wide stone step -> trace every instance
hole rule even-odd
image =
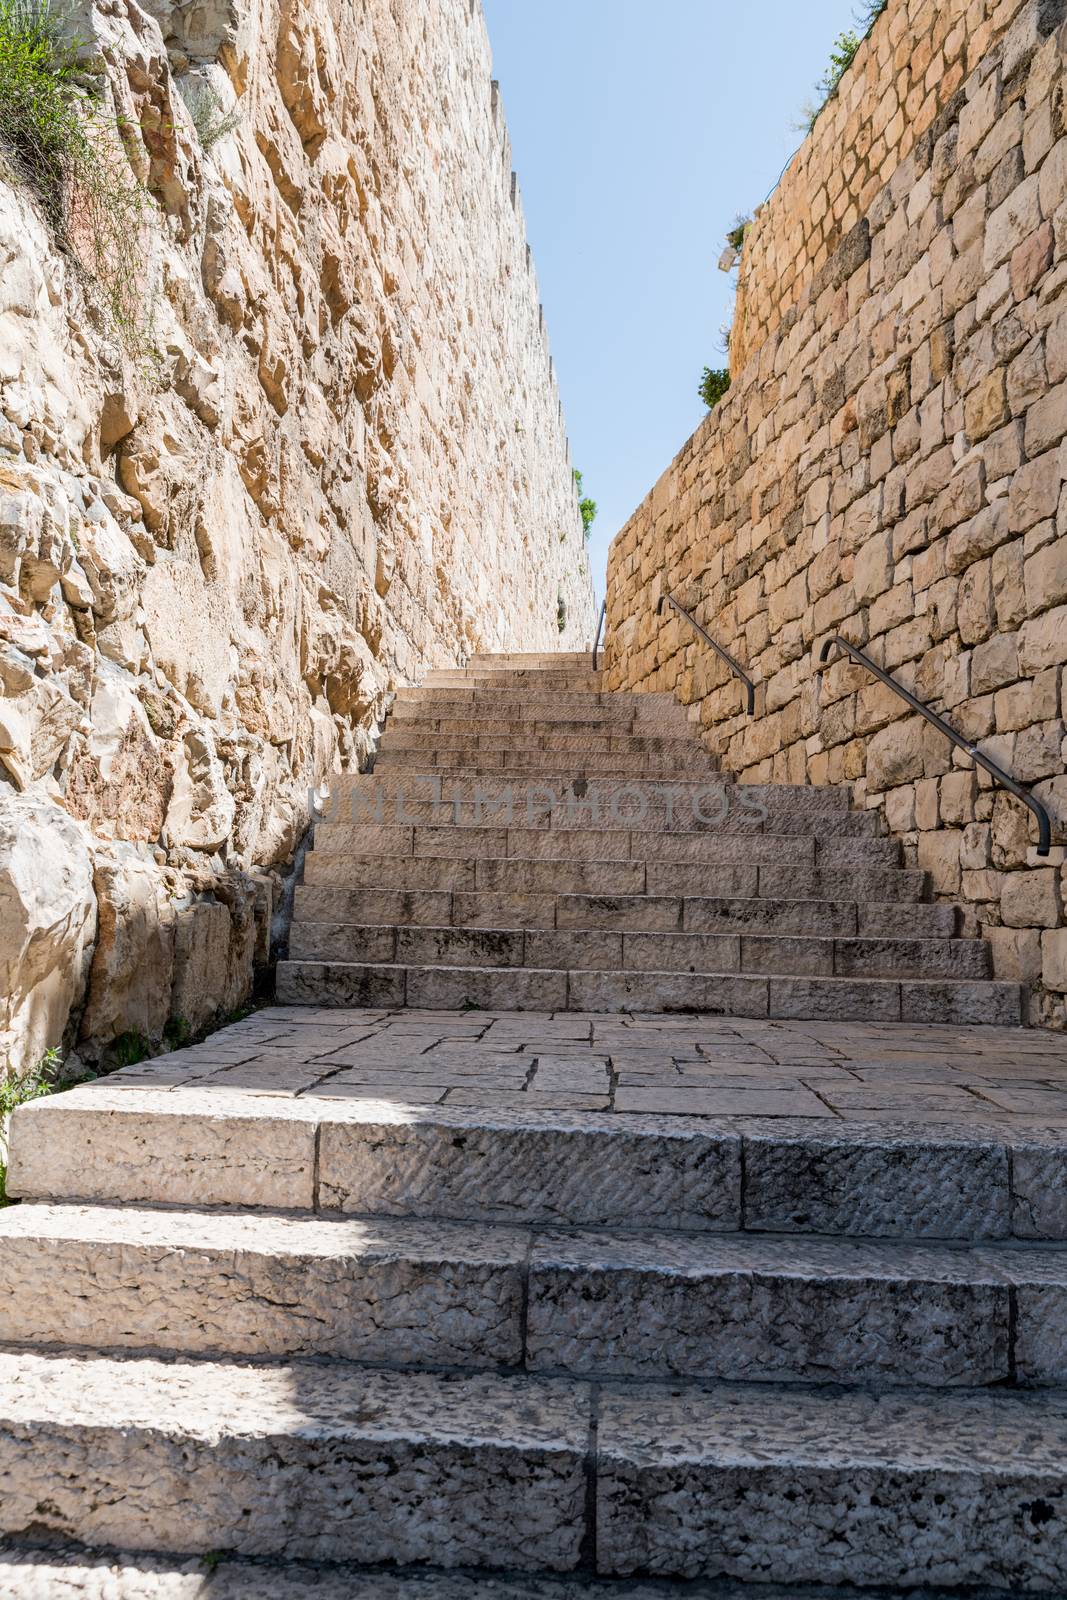
[[[682,899],[781,899],[792,904],[860,902],[855,932],[870,936],[949,935],[956,930],[955,907],[919,905],[926,891],[925,873],[897,869],[798,869],[756,864],[706,865],[637,860],[485,858],[453,859],[311,850],[305,858],[304,882],[315,886],[373,890],[486,892],[533,897],[568,895],[623,897],[646,894]],[[925,922],[926,912],[936,913],[935,921]],[[758,918],[761,908],[753,907],[750,914]],[[810,931],[788,927],[780,931]]]
[[[874,939],[627,930],[559,928],[537,929],[525,926],[520,907],[513,912],[513,921],[492,926],[379,925],[307,919],[303,901],[289,935],[289,958],[303,962],[373,964],[394,963],[406,966],[470,967],[668,974],[780,974],[853,979],[876,977],[980,979],[991,977],[991,955],[986,941],[974,939]],[[655,900],[637,900],[636,907],[657,909]]]
[[[622,748],[654,741],[670,746],[680,746],[699,754],[704,749],[693,729],[672,724],[668,727],[662,719],[623,715],[599,729],[586,718],[576,721],[557,715],[540,720],[501,715],[474,715],[468,706],[465,715],[456,717],[417,714],[411,707],[399,715],[389,715],[381,739],[436,734],[465,737],[466,747],[476,748],[482,739],[561,740],[584,742],[589,739],[615,741],[612,748]]]
[[[673,755],[683,770],[692,757],[706,754],[694,740],[663,737],[644,732],[636,734],[583,732],[576,734],[559,733],[556,728],[542,733],[531,732],[525,727],[514,733],[490,733],[474,736],[467,732],[445,733],[437,731],[424,732],[413,724],[386,725],[380,740],[380,751],[420,750],[435,751],[472,749],[476,751],[557,751],[573,759],[585,753],[607,753]]]
[[[591,646],[590,649],[576,652],[504,652],[478,653],[470,657],[468,665],[475,670],[550,670],[584,669],[591,664]]]
[[[1018,983],[955,979],[817,977],[802,975],[761,976],[732,972],[554,970],[519,967],[394,965],[290,960],[278,964],[277,993],[280,1004],[356,1007],[409,1007],[444,1010],[465,1009],[653,1013],[688,1012],[754,1018],[935,1022],[995,1026],[1021,1024],[1024,992]]]
[[[483,688],[513,690],[535,690],[543,694],[549,691],[572,693],[599,694],[603,688],[603,675],[599,671],[595,674],[588,670],[533,670],[517,668],[449,670],[434,670],[427,673],[419,687],[436,689],[449,688]]]
[[[366,1072],[349,1074],[364,1098],[346,1098],[343,1061],[336,1066],[337,1097],[267,1094],[183,1084],[190,1071],[181,1052],[149,1064],[153,1074],[173,1069],[172,1087],[143,1087],[135,1069],[18,1108],[13,1114],[8,1193],[29,1200],[247,1207],[555,1227],[803,1234],[925,1240],[1067,1239],[1067,1210],[1054,1199],[1063,1192],[1067,1145],[1054,1135],[1001,1123],[980,1131],[939,1123],[886,1125],[811,1119],[792,1121],[531,1109],[499,1105],[419,1105],[416,1087],[409,1102],[367,1100]]]
[[[792,861],[797,869],[845,866],[877,867],[899,865],[900,847],[895,839],[837,836],[828,823],[826,832],[817,832],[817,817],[795,832],[752,831],[729,823],[713,830],[636,830],[625,826],[594,828],[567,825],[567,816],[558,811],[537,826],[479,826],[463,823],[421,824],[322,822],[315,825],[314,848],[324,854],[381,854],[391,856],[431,856],[462,859],[517,858],[536,860],[654,861],[710,866],[781,866]]]
[[[545,828],[576,831],[632,829],[748,836],[768,832],[790,837],[803,832],[834,840],[871,840],[875,845],[872,860],[899,858],[897,841],[883,839],[874,813],[826,813],[815,809],[791,811],[784,807],[771,816],[753,809],[741,791],[715,787],[688,795],[675,792],[656,795],[631,782],[617,789],[570,787],[571,780],[540,778],[530,782],[487,779],[485,788],[469,783],[470,799],[462,797],[467,785],[428,775],[423,767],[417,776],[386,780],[367,778],[356,788],[338,785],[322,803],[320,812],[326,822],[386,825]]]
[[[232,1556],[212,1558],[209,1568],[202,1558],[162,1556],[147,1552],[100,1552],[73,1546],[44,1550],[10,1545],[0,1546],[0,1593],[24,1600],[677,1600],[679,1586],[672,1580],[617,1580],[588,1577],[522,1576],[415,1569],[386,1572],[349,1565],[262,1561]],[[901,1600],[884,1589],[786,1587],[760,1584],[757,1600]],[[749,1585],[717,1582],[695,1600],[753,1600]],[[908,1600],[959,1600],[959,1591],[908,1587]],[[1003,1592],[971,1590],[969,1600],[1003,1600]]]
[[[672,1389],[514,1377],[438,1375],[290,1362],[269,1368],[204,1361],[58,1356],[21,1351],[0,1355],[0,1529],[12,1537],[55,1538],[178,1554],[228,1551],[281,1558],[568,1572],[591,1557],[600,1574],[902,1585],[928,1580],[1055,1595],[1067,1581],[1062,1505],[1067,1497],[1067,1397],[1061,1392],[903,1390],[878,1394],[727,1384]]]
[[[503,776],[511,774],[555,783],[557,787],[569,786],[578,774],[616,779],[621,783],[635,779],[656,780],[670,785],[682,771],[691,776],[695,772],[704,772],[709,782],[721,776],[717,762],[698,747],[687,758],[651,752],[599,751],[583,754],[547,750],[525,751],[508,743],[509,748],[496,750],[477,748],[442,749],[438,752],[385,748],[375,756],[374,772],[419,773],[430,770],[453,777]]]
[[[347,923],[368,926],[399,924],[421,927],[439,927],[597,930],[616,929],[630,932],[775,935],[824,939],[951,939],[956,934],[957,912],[951,905],[761,899],[755,896],[699,897],[582,893],[548,892],[552,876],[544,874],[544,892],[350,888],[353,879],[374,882],[372,871],[336,865],[336,856],[318,858],[313,851],[305,860],[305,881],[295,892],[295,923]],[[566,877],[566,864],[561,864],[556,877]],[[638,863],[636,879],[644,879]]]
[[[962,1250],[930,1245],[645,1233],[547,1232],[471,1224],[27,1204],[0,1215],[0,1343],[218,1356],[317,1357],[408,1367],[516,1368],[543,1375],[983,1386],[1008,1381],[1049,1384],[1067,1382],[1067,1254],[1057,1250],[1008,1247]],[[1049,1322],[1062,1336],[1045,1337]]]
[[[0,1533],[200,1555],[227,1550],[288,1558],[567,1571],[577,1566],[585,1532],[590,1395],[586,1386],[526,1378],[464,1377],[292,1363],[270,1366],[89,1356],[49,1356],[23,1350],[0,1354]]]

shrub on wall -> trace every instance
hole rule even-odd
[[[0,0],[0,170],[7,179],[31,189],[57,242],[100,288],[109,321],[127,346],[143,347],[148,303],[142,280],[150,200],[146,190],[134,179],[122,142],[122,124],[109,113],[80,60],[81,41],[69,33],[70,11],[49,0]]]
[[[583,528],[584,535],[587,540],[590,538],[591,528],[598,511],[597,503],[590,498],[583,496],[583,475],[578,469],[574,469],[573,474],[579,500],[579,507]]]
[[[715,369],[705,366],[698,392],[700,397],[709,409],[714,408],[727,392],[731,383],[729,368]]]

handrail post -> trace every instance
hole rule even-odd
[[[827,637],[821,648],[819,657],[820,669],[826,665],[834,649],[841,650],[889,688],[984,770],[1028,808],[1037,819],[1039,835],[1036,855],[1047,858],[1051,851],[1052,824],[1050,814],[1042,803],[995,762],[962,736],[942,717],[928,707],[877,664],[863,651],[836,633]]]

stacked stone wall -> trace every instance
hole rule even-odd
[[[839,659],[819,676],[819,649],[830,634],[844,634],[1044,800],[1067,840],[1067,443],[1067,34],[1050,6],[1026,3],[957,88],[948,79],[935,115],[823,268],[749,358],[724,401],[709,415],[614,542],[608,563],[609,679],[615,687],[673,691],[694,710],[728,770],[743,780],[850,785],[859,805],[879,808],[911,858],[931,874],[936,895],[963,904],[965,927],[991,939],[998,975],[1033,983],[1035,1019],[1063,1026],[1067,1020],[1066,873],[1062,846],[1046,861],[1035,856],[1036,829],[1029,812],[861,668]],[[680,619],[655,614],[663,590],[673,592],[760,681],[755,717],[745,716],[739,687]],[[893,40],[909,7],[897,0],[877,25]]]
[[[1006,40],[1004,58],[1009,67],[1016,50],[1026,50],[1031,26],[1023,0],[894,0],[874,23],[837,90],[819,111],[815,124],[768,199],[758,208],[745,236],[743,267],[730,343],[731,367],[738,372],[825,268],[849,234],[861,224],[880,191],[991,48],[1020,20],[1015,38]]]
[[[484,22],[474,0],[102,0],[78,8],[106,114],[120,118],[130,166],[152,194],[136,293],[144,337],[126,343],[69,255],[57,248],[31,192],[0,178],[0,949],[0,1056],[20,1067],[76,1031],[89,1057],[127,1034],[126,1054],[197,1027],[246,998],[256,962],[266,962],[277,881],[307,828],[309,789],[364,761],[395,687],[480,650],[576,649],[592,637],[592,591],[564,424]]]

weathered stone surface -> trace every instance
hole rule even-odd
[[[1064,757],[1046,727],[1062,710],[1026,688],[1067,661],[1063,563],[1067,350],[1060,296],[1066,156],[1048,107],[1062,91],[1062,57],[1048,35],[1058,20],[1038,4],[951,1],[929,10],[890,0],[779,185],[746,230],[731,343],[732,391],[697,430],[615,540],[608,559],[607,685],[620,690],[671,691],[692,709],[726,773],[746,782],[786,779],[852,789],[930,869],[937,898],[964,900],[972,927],[989,922],[993,894],[982,867],[961,868],[936,838],[945,825],[988,822],[982,788],[966,791],[947,743],[858,667],[839,657],[820,670],[823,641],[838,632],[974,743],[998,737],[988,752],[1026,783],[1058,775]],[[695,641],[680,625],[652,631],[647,623],[663,591],[699,595],[704,623],[765,690],[747,717],[717,670],[694,665]],[[990,865],[1010,876],[1025,865],[1030,839],[998,798]],[[1045,1024],[1067,1028],[1064,992],[1041,977],[1032,1012]],[[868,252],[846,285],[834,290],[836,251],[861,229]]]
[[[588,1396],[579,1386],[487,1377],[457,1378],[289,1365],[261,1368],[226,1364],[43,1357],[26,1352],[0,1357],[5,1399],[0,1418],[0,1458],[14,1485],[0,1515],[3,1532],[13,1536],[46,1523],[52,1536],[93,1543],[198,1554],[223,1549],[293,1558],[415,1562],[566,1571],[576,1566],[584,1519]],[[65,1460],[64,1487],[50,1468],[51,1460]],[[135,1500],[126,1492],[131,1471],[142,1488]],[[28,1469],[27,1446],[32,1442],[38,1481]]]
[[[92,952],[97,907],[88,842],[82,828],[42,798],[7,794],[0,796],[0,1002],[0,1049],[10,1066],[31,1065],[63,1040],[71,1007],[83,990]]]
[[[201,5],[84,4],[77,25],[106,80],[104,99],[122,118],[130,164],[160,203],[137,249],[128,327],[111,328],[69,252],[56,247],[27,190],[0,183],[0,765],[13,786],[53,800],[57,841],[65,838],[63,809],[86,824],[90,839],[145,845],[137,895],[115,891],[115,943],[137,957],[154,996],[93,996],[82,1032],[91,1054],[164,1012],[192,1014],[188,988],[163,999],[168,963],[161,963],[150,901],[229,905],[227,875],[287,866],[308,824],[308,792],[331,774],[364,766],[393,689],[482,648],[584,646],[593,629],[590,577],[565,434],[484,25],[465,0],[445,0],[424,37],[419,9],[377,3],[349,16],[286,3],[260,18],[224,3]],[[252,971],[237,941],[212,989],[248,998]],[[213,100],[233,124],[217,141],[197,133],[197,108]],[[20,1071],[41,1042],[28,1036],[7,1041]],[[465,405],[455,406],[450,373],[473,374]],[[57,1010],[47,1043],[60,1044],[67,1018]]]
[[[647,1224],[719,1231],[737,1226],[740,1191],[740,1142],[732,1135],[694,1123],[636,1118],[608,1126],[594,1116],[453,1110],[387,1115],[381,1109],[377,1119],[367,1115],[364,1128],[325,1122],[320,1145],[321,1204],[326,1209],[404,1216],[422,1214],[499,1222],[566,1223],[591,1226]],[[634,1170],[642,1173],[635,1188]]]
[[[931,1137],[930,1132],[854,1129],[783,1134],[779,1129],[745,1136],[745,1215],[747,1227],[784,1232],[838,1233],[842,1231],[885,1238],[938,1238],[1003,1237],[1009,1232],[1011,1201],[1008,1154],[997,1142],[971,1137],[959,1142]]]
[[[1067,1421],[1064,1399],[1002,1394],[955,1396],[841,1394],[722,1386],[704,1394],[606,1391],[602,1397],[598,1435],[598,1564],[603,1572],[726,1576],[759,1582],[984,1583],[1012,1588],[1022,1583],[1054,1590],[1065,1581],[1057,1512],[1039,1528],[1019,1517],[1019,1504],[1054,1506],[1059,1499]],[[869,1518],[872,1497],[879,1503],[876,1525]],[[928,1538],[932,1524],[939,1529],[935,1545]],[[836,1534],[827,1540],[823,1515]]]
[[[759,1382],[782,1379],[983,1384],[1008,1374],[1009,1298],[1007,1285],[988,1259],[978,1268],[951,1251],[752,1239],[692,1241],[667,1236],[609,1237],[577,1234],[535,1238],[531,1259],[527,1345],[531,1367],[587,1375],[744,1379]]]
[[[35,1205],[9,1208],[0,1218],[4,1287],[0,1337],[10,1343],[167,1350],[199,1355],[327,1356],[375,1363],[403,1359],[407,1365],[515,1366],[522,1360],[521,1271],[526,1236],[501,1229],[476,1231],[458,1225],[360,1222],[261,1215]],[[32,1289],[43,1273],[49,1286],[45,1297]]]

